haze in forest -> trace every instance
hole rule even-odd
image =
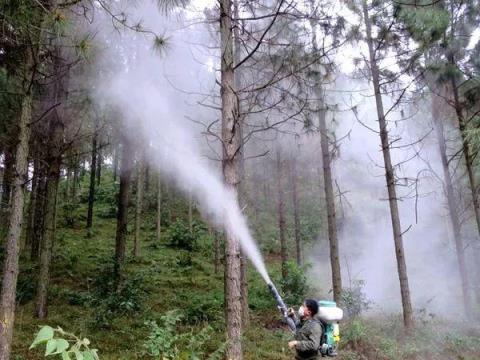
[[[135,142],[147,141],[151,146],[150,159],[161,173],[165,175],[186,194],[192,192],[205,217],[211,217],[221,229],[226,224],[237,231],[249,256],[264,278],[268,282],[262,259],[247,229],[248,224],[241,215],[238,205],[221,183],[220,160],[215,168],[209,159],[219,159],[219,144],[209,147],[200,124],[207,124],[219,118],[219,112],[199,103],[217,104],[215,78],[219,67],[218,52],[209,48],[217,35],[204,23],[192,25],[197,10],[182,15],[165,17],[160,27],[154,3],[140,6],[130,15],[136,19],[142,19],[146,27],[167,36],[168,40],[165,53],[155,53],[151,37],[126,31],[114,32],[108,20],[97,19],[99,27],[111,30],[100,32],[111,36],[97,36],[96,44],[101,50],[94,72],[98,73],[95,98],[99,106],[110,106],[119,111],[119,116],[131,130],[132,138]],[[347,287],[358,281],[364,281],[366,296],[375,311],[398,311],[401,307],[386,190],[382,172],[382,161],[378,133],[367,128],[359,122],[350,107],[357,106],[359,121],[376,130],[375,102],[368,82],[361,80],[351,81],[352,74],[336,73],[337,80],[328,88],[327,103],[338,105],[339,111],[332,111],[328,116],[338,137],[349,135],[341,141],[334,167],[335,179],[344,195],[338,212],[342,270]],[[402,224],[405,229],[406,258],[411,278],[411,291],[415,308],[439,312],[452,300],[452,288],[460,288],[452,243],[449,239],[446,215],[440,182],[425,171],[427,162],[413,156],[418,146],[408,146],[427,136],[426,141],[419,145],[433,168],[440,172],[440,165],[431,131],[432,126],[427,114],[417,111],[427,103],[401,109],[418,113],[403,120],[399,110],[391,116],[399,120],[392,132],[393,136],[401,135],[400,148],[393,151],[394,162],[408,161],[399,168],[398,177],[413,178],[419,176],[416,196],[411,185],[400,191]],[[319,295],[327,296],[331,285],[331,274],[328,262],[328,239],[323,231],[318,235],[317,244],[307,260],[312,266],[309,272],[310,282],[320,291]],[[290,135],[279,140],[285,153],[295,151],[296,143]],[[309,140],[302,144],[302,153],[314,153],[319,151],[318,140]],[[342,51],[337,56],[345,69],[350,69],[349,60]],[[234,220],[225,220],[224,215],[227,210],[232,210]],[[417,126],[419,116],[424,118],[422,129]],[[122,47],[110,46],[122,42]],[[286,123],[280,130],[291,127]],[[354,54],[350,48],[346,55]]]
[[[365,281],[366,298],[373,302],[370,309],[375,312],[398,311],[401,305],[398,296],[400,292],[396,270],[394,245],[391,239],[391,223],[383,174],[382,156],[378,139],[375,103],[368,85],[365,81],[353,81],[346,76],[340,76],[329,96],[329,101],[344,109],[356,105],[357,116],[350,110],[330,115],[331,125],[335,130],[338,138],[345,137],[340,143],[334,170],[339,189],[342,193],[338,215],[340,245],[342,254],[342,274],[347,286],[352,286],[358,280]],[[397,122],[390,134],[401,137],[392,153],[395,163],[403,163],[398,169],[397,177],[403,180],[404,187],[399,186],[400,210],[403,228],[407,229],[404,236],[407,264],[409,270],[412,299],[416,309],[424,309],[437,315],[455,317],[461,313],[461,309],[444,311],[452,301],[461,301],[461,292],[453,242],[441,183],[438,178],[441,173],[441,165],[428,108],[428,102],[421,101],[391,115]],[[314,254],[308,258],[313,265],[310,277],[314,279],[322,279],[322,284],[327,285],[331,277],[328,262],[327,238],[321,234],[322,245],[316,245]],[[417,181],[416,185],[411,185],[411,181]]]

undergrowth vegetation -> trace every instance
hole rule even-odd
[[[212,246],[213,239],[196,212],[192,234],[187,224],[187,207],[177,198],[166,199],[162,241],[156,241],[153,216],[148,204],[143,224],[140,256],[127,258],[124,276],[116,287],[112,259],[114,250],[115,214],[112,208],[116,186],[112,183],[101,187],[103,191],[97,193],[93,233],[87,234],[84,228],[85,197],[82,192],[75,207],[59,205],[59,225],[53,260],[49,314],[47,320],[39,321],[33,317],[36,267],[27,261],[28,254],[24,254],[17,292],[18,309],[14,342],[14,360],[42,359],[46,351],[40,346],[28,350],[41,326],[48,325],[53,329],[62,328],[81,339],[88,338],[94,343],[101,360],[144,359],[221,359],[225,348],[224,319],[223,268],[215,274]],[[342,340],[339,359],[359,360],[386,359],[396,360],[419,359],[478,359],[480,352],[478,332],[418,314],[420,320],[415,331],[409,335],[403,334],[401,318],[394,316],[365,319],[363,313],[371,305],[362,291],[362,282],[353,282],[344,294],[344,307],[350,319],[341,325]],[[281,322],[274,300],[260,277],[253,269],[249,269],[249,302],[251,319],[244,336],[246,359],[293,359],[293,354],[286,346],[291,336]],[[281,282],[280,263],[273,258],[267,262],[272,279],[279,285],[289,305],[298,305],[305,296],[318,296],[318,289],[312,287],[305,274],[308,266],[300,268],[293,262],[288,262],[288,278]],[[59,341],[60,350],[66,344]],[[71,359],[75,359],[75,353],[71,352]],[[74,342],[71,338],[69,342],[72,347]]]

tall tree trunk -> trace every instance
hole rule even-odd
[[[103,159],[101,151],[99,147],[97,154],[96,169],[96,183],[97,187],[99,187],[101,183],[101,175],[102,165]]]
[[[328,130],[326,123],[326,113],[324,101],[324,92],[322,88],[321,72],[319,67],[315,79],[315,86],[314,91],[316,98],[317,112],[319,121],[320,141],[321,145],[323,176],[323,189],[325,194],[325,198],[327,211],[327,221],[332,279],[333,295],[335,302],[340,303],[342,300],[342,285],[341,270],[339,254],[339,245],[337,233],[337,225],[336,216],[335,197],[333,189],[333,179],[331,165],[332,161],[331,157]],[[317,44],[316,33],[312,31],[312,45],[314,53],[318,53],[318,48]],[[316,25],[312,19],[311,23],[313,28],[316,29]]]
[[[150,189],[150,165],[148,161],[145,161],[144,169],[145,174],[144,176],[145,180],[145,184],[144,189],[147,195]]]
[[[69,197],[71,193],[70,186],[71,188],[72,178],[72,155],[70,151],[69,150],[68,156],[67,154],[69,160],[68,161],[65,171],[66,172],[65,177],[65,181],[66,183],[64,189],[63,198],[65,202],[69,202]]]
[[[135,226],[134,239],[133,256],[136,257],[139,255],[141,228],[142,220],[141,222],[143,204],[144,192],[144,186],[145,182],[144,178],[145,172],[144,165],[145,167],[145,152],[143,149],[138,162],[137,172],[137,184],[135,216]]]
[[[432,116],[436,133],[439,148],[439,152],[442,162],[444,185],[444,191],[447,198],[450,219],[452,226],[456,250],[460,278],[461,282],[465,315],[469,316],[472,310],[469,292],[469,281],[466,265],[464,244],[461,234],[460,222],[458,216],[454,190],[448,164],[447,152],[444,134],[444,130],[440,112],[441,105],[441,101],[439,97],[435,95],[432,95]]]
[[[64,126],[56,111],[52,117],[49,129],[51,136],[47,158],[48,168],[47,175],[45,207],[45,231],[41,242],[40,251],[40,258],[38,282],[37,287],[35,315],[41,319],[46,318],[48,313],[47,304],[48,291],[50,276],[50,269],[52,252],[56,234],[56,211],[58,190],[60,175],[60,170],[62,159],[62,147]]]
[[[302,247],[301,234],[300,219],[298,199],[298,185],[296,169],[296,159],[292,158],[291,162],[290,173],[290,180],[292,192],[293,218],[294,216],[294,233],[296,253],[296,261],[298,266],[302,266]]]
[[[245,188],[245,168],[243,135],[245,119],[245,114],[242,114],[242,110],[241,107],[242,103],[240,99],[238,99],[239,108],[238,129],[240,141],[240,146],[237,154],[238,160],[239,174],[238,193],[239,201],[242,208],[245,208],[247,204]],[[241,286],[242,312],[242,317],[243,327],[247,327],[249,320],[248,289],[248,276],[247,272],[248,268],[247,256],[241,248],[240,251]],[[239,30],[239,26],[235,26],[233,30],[234,42],[234,64],[238,64],[241,60],[241,44]],[[234,72],[234,84],[236,90],[242,87],[242,77],[240,69]],[[239,10],[237,1],[233,1],[234,18],[239,19]]]
[[[115,268],[114,270],[117,283],[122,273],[122,269],[125,258],[125,254],[127,234],[128,214],[129,192],[130,191],[131,175],[133,164],[133,153],[129,139],[124,134],[122,145],[122,150],[120,166],[120,183],[118,199],[117,224],[116,235],[115,260]]]
[[[156,227],[157,241],[160,242],[161,238],[161,222],[162,218],[161,214],[162,208],[162,184],[160,176],[158,174],[157,179],[157,201],[156,222]]]
[[[40,251],[40,245],[42,241],[44,233],[44,221],[45,215],[44,208],[46,201],[46,182],[45,165],[41,164],[40,171],[36,193],[36,197],[35,204],[33,220],[33,230],[30,241],[31,247],[31,252],[30,257],[33,262],[38,259]]]
[[[14,173],[14,167],[16,164],[14,156],[15,155],[11,152],[15,149],[8,148],[4,153],[4,170],[2,186],[1,206],[0,208],[5,217],[4,218],[5,222],[8,218],[8,208],[9,208],[12,185],[14,181],[15,174]],[[11,135],[14,136],[14,134]]]
[[[339,253],[339,247],[337,233],[336,213],[335,202],[335,197],[333,189],[333,182],[331,166],[331,156],[329,146],[329,138],[326,123],[326,112],[323,108],[323,95],[319,90],[318,95],[322,96],[319,100],[319,125],[321,145],[324,186],[325,196],[327,208],[327,217],[328,231],[330,250],[330,259],[332,275],[333,294],[335,302],[340,303],[342,299],[342,286],[341,271]]]
[[[117,144],[114,149],[113,162],[112,167],[113,165],[113,180],[115,183],[117,179],[117,175],[119,159],[118,152],[119,154],[119,147]]]
[[[71,191],[70,195],[72,203],[76,203],[77,193],[78,188],[79,184],[79,167],[80,167],[78,154],[77,153],[74,157],[73,170],[73,177],[71,186],[70,191]]]
[[[385,170],[386,181],[387,187],[393,233],[397,263],[403,311],[403,318],[405,327],[409,329],[413,327],[413,313],[411,301],[406,263],[404,251],[402,234],[395,183],[395,176],[391,158],[389,137],[382,99],[380,84],[380,73],[377,62],[372,36],[371,21],[368,12],[367,0],[363,0],[363,14],[366,27],[367,43],[369,51],[370,68],[371,72],[375,96],[382,148]]]
[[[9,360],[10,356],[15,315],[15,302],[17,282],[19,270],[19,246],[23,220],[24,192],[28,174],[28,153],[32,104],[32,81],[34,74],[34,55],[29,53],[25,65],[25,78],[30,82],[27,86],[26,92],[22,101],[20,118],[18,124],[18,140],[15,157],[15,167],[16,171],[13,180],[11,206],[6,244],[6,253],[3,268],[2,285],[0,297],[0,360]]]
[[[458,90],[455,79],[452,78],[451,83],[455,110],[459,126],[459,129],[462,141],[462,148],[464,157],[469,181],[472,198],[473,208],[478,232],[480,236],[480,203],[478,199],[476,179],[474,174],[473,161],[474,158],[471,152],[470,145],[468,138],[466,125],[461,102],[460,102]]]
[[[97,144],[97,139],[98,135],[97,130],[97,124],[98,120],[96,119],[94,120],[95,124],[94,131],[92,135],[91,153],[90,170],[90,177],[89,190],[88,201],[87,222],[86,226],[89,234],[93,224],[93,213],[95,194],[97,162],[97,153],[98,149]]]
[[[31,182],[32,186],[30,195],[30,199],[27,217],[27,226],[25,238],[26,238],[26,246],[31,248],[33,240],[34,235],[35,213],[36,203],[38,196],[38,192],[40,180],[40,160],[35,156],[33,163],[33,174]]]
[[[235,79],[233,46],[232,5],[232,0],[220,0],[220,22],[221,76],[222,132],[223,154],[223,172],[226,186],[237,195],[237,185],[239,181],[239,170],[237,153],[241,146],[241,141],[239,129],[239,108],[238,99],[235,93]],[[232,234],[227,231],[226,235],[225,254],[226,258],[225,265],[226,320],[227,334],[226,360],[243,360],[243,355],[241,338],[242,334],[242,316],[240,247],[238,239]]]
[[[287,260],[288,262],[288,255],[286,239],[286,226],[284,206],[284,194],[282,182],[283,175],[283,162],[281,158],[280,149],[277,149],[276,154],[276,162],[277,172],[276,176],[277,180],[277,194],[278,198],[277,209],[278,220],[279,230],[279,236],[281,255],[281,267],[282,277],[285,281],[288,275]]]

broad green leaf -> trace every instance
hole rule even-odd
[[[55,339],[49,339],[46,345],[45,357],[46,356],[50,355],[54,353],[57,347],[57,340]]]
[[[90,351],[84,351],[82,352],[83,356],[83,359],[86,360],[95,360],[95,359],[93,355]]]
[[[64,352],[64,351],[68,349],[69,345],[68,341],[64,339],[56,339],[57,342],[55,354],[59,354]]]
[[[41,328],[32,344],[31,343],[30,349],[31,349],[41,343],[46,342],[52,339],[54,335],[54,329],[49,326],[45,326]]]
[[[84,360],[84,357],[82,353],[78,350],[74,350],[75,355],[76,359],[77,360]]]
[[[63,351],[61,354],[62,358],[62,360],[71,360],[69,353],[67,351]]]

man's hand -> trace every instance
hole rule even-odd
[[[292,342],[291,340],[288,344],[289,348],[291,349],[295,348],[298,343],[298,341],[294,340]]]
[[[295,316],[295,312],[293,308],[289,308],[287,313],[289,317],[294,318]]]

